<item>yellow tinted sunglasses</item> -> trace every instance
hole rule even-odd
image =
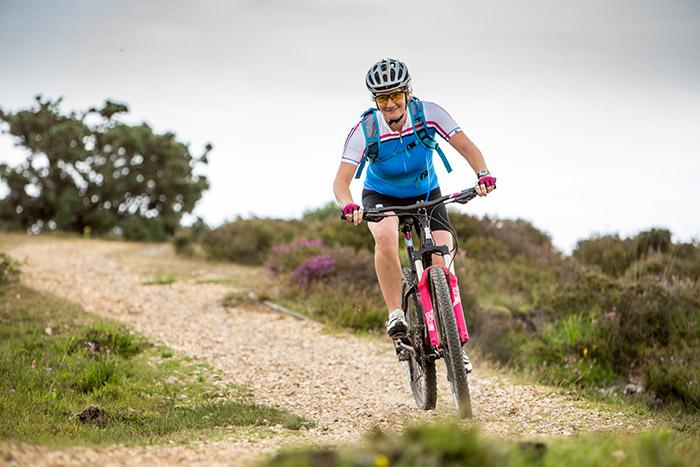
[[[406,96],[406,91],[398,91],[390,94],[379,95],[374,97],[376,104],[382,106],[387,104],[390,98],[394,103],[398,104],[404,101]]]

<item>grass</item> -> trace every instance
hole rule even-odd
[[[250,285],[247,280],[243,277],[237,276],[232,276],[228,277],[212,277],[204,278],[196,280],[196,284],[204,284],[223,285],[228,286],[239,287],[243,286]]]
[[[155,276],[148,280],[143,283],[145,285],[167,285],[175,283],[177,280],[177,276],[173,274],[165,274],[163,275]]]
[[[222,382],[219,374],[206,365],[179,356],[169,349],[156,345],[118,324],[101,320],[72,304],[18,284],[10,284],[0,299],[0,439],[67,444],[139,444],[191,439],[199,434],[245,430],[280,425],[292,430],[309,425],[308,421],[282,410],[252,403],[251,396],[243,387]]]
[[[220,301],[221,305],[227,308],[233,308],[241,306],[247,304],[256,302],[255,296],[250,294],[246,292],[230,292],[224,296],[224,298]]]
[[[371,466],[514,466],[628,466],[695,466],[700,455],[700,444],[696,438],[661,430],[635,435],[590,434],[573,438],[556,438],[543,441],[516,442],[481,436],[476,428],[465,430],[454,424],[435,424],[411,427],[402,433],[389,435],[379,432],[372,433],[362,445],[336,449],[328,448],[287,451],[278,454],[266,462],[268,466],[347,466],[352,465]]]

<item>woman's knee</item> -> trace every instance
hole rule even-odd
[[[398,238],[397,227],[388,222],[386,225],[381,225],[382,223],[375,225],[372,232],[375,242],[375,249],[382,251],[388,250],[395,251],[398,247]]]

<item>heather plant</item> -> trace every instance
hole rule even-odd
[[[338,326],[364,330],[374,330],[382,328],[385,317],[384,305],[373,268],[372,254],[364,250],[356,250],[351,247],[328,246],[318,239],[301,238],[294,242],[274,247],[267,265],[268,270],[285,284],[279,291],[281,300],[294,303],[295,307],[318,319]]]
[[[365,287],[376,283],[376,276],[374,271],[372,254],[366,251],[356,251],[351,247],[329,246],[324,244],[321,240],[302,237],[294,242],[275,247],[267,264],[268,271],[274,276],[286,280],[291,284],[303,288],[311,283],[303,277],[320,279],[324,282],[342,287],[346,285]]]
[[[326,249],[322,240],[318,239],[310,239],[303,236],[292,242],[278,245],[272,248],[269,258],[266,264],[268,271],[273,275],[287,273],[294,270],[310,257],[319,254]]]
[[[330,254],[323,254],[321,255],[316,255],[309,258],[295,268],[291,276],[292,281],[301,287],[307,287],[310,282],[314,280],[320,280],[330,275],[335,270],[335,264]]]

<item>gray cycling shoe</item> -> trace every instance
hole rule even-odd
[[[408,328],[404,313],[401,309],[396,309],[390,312],[389,319],[386,324],[387,333],[393,340],[406,334]]]
[[[468,374],[472,372],[472,365],[466,351],[463,350],[463,361],[466,373]]]

